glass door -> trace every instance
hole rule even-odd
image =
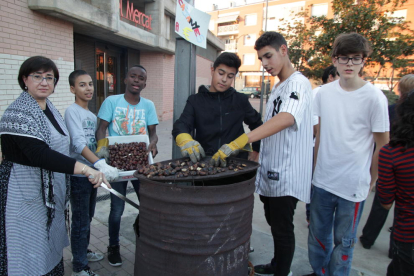
[[[120,58],[121,54],[119,52],[108,50],[103,47],[96,47],[96,91],[97,111],[103,102],[108,96],[115,95],[120,93]]]

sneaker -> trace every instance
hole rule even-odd
[[[102,253],[94,252],[89,249],[87,251],[87,256],[88,262],[96,262],[101,260],[105,257],[104,256]]]
[[[271,263],[267,263],[269,264],[262,265],[258,265],[254,266],[254,269],[255,275],[271,275],[275,274],[275,272],[274,268]]]
[[[85,269],[79,272],[72,272],[72,276],[99,276],[99,275],[95,273],[91,270],[89,269],[91,268],[86,268],[88,269]]]
[[[250,245],[249,252],[249,253],[253,253],[254,252],[254,248],[251,246]]]
[[[120,254],[120,247],[119,245],[115,245],[113,246],[108,246],[108,260],[110,265],[113,266],[121,266],[122,264],[122,260]]]
[[[317,276],[316,273],[312,272],[314,273],[303,275],[304,276]]]

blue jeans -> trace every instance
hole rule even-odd
[[[73,272],[80,272],[88,267],[87,250],[89,244],[90,232],[90,223],[94,215],[96,202],[97,191],[86,177],[82,177],[70,176],[71,184],[71,194],[70,198],[72,214],[71,237],[71,247],[73,258]]]
[[[354,246],[357,240],[356,236],[358,224],[363,210],[364,201],[358,203],[349,201],[333,194],[325,190],[314,186],[310,207],[310,221],[308,241],[308,253],[310,263],[316,275],[344,276],[349,275],[351,268]]]
[[[125,206],[125,202],[116,196],[111,193],[110,195],[111,199],[110,212],[108,220],[109,238],[109,246],[119,245],[119,234],[121,219]],[[111,183],[112,188],[120,193],[125,196],[127,188],[127,181],[120,182],[115,182]],[[133,180],[131,181],[139,200],[139,194],[140,180]]]

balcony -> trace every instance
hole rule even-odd
[[[234,24],[232,25],[219,26],[218,29],[218,36],[230,35],[234,34],[238,34],[239,32],[239,24]]]
[[[235,43],[228,43],[230,44],[225,44],[225,51],[228,52],[235,52],[233,53],[237,52],[237,44]]]

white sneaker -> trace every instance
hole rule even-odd
[[[84,270],[83,270],[79,272],[72,272],[72,276],[99,276],[99,275],[95,273],[91,270],[89,268]]]
[[[104,257],[104,255],[103,254],[98,252],[94,252],[88,249],[87,252],[87,258],[89,262],[94,262],[102,260]]]
[[[291,270],[290,273],[286,276],[293,276],[293,274]]]

